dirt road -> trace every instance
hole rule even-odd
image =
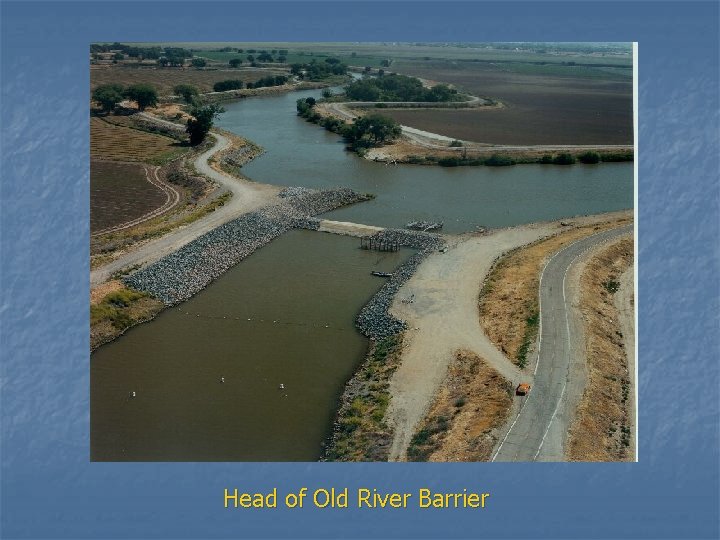
[[[574,242],[555,254],[548,262],[540,277],[540,324],[537,362],[535,366],[532,391],[525,399],[520,410],[493,456],[493,461],[564,461],[564,445],[569,425],[569,412],[565,406],[569,386],[582,384],[569,376],[574,352],[569,312],[571,308],[567,301],[566,286],[566,277],[569,269],[587,250],[632,231],[632,225],[608,230]],[[578,393],[578,388],[571,388],[574,393]]]
[[[558,231],[560,225],[553,223],[531,225],[497,231],[486,236],[459,237],[446,253],[433,253],[422,263],[415,274],[400,290],[396,297],[391,310],[394,315],[408,322],[409,329],[406,333],[406,345],[400,366],[391,380],[390,387],[391,400],[386,419],[394,429],[394,438],[390,455],[390,460],[403,460],[417,423],[423,418],[436,390],[444,378],[449,363],[458,349],[465,349],[475,352],[507,379],[516,384],[524,379],[521,371],[496,348],[482,330],[479,322],[478,299],[483,280],[496,257],[508,250],[531,242]],[[414,303],[402,303],[413,294],[415,298]]]
[[[217,171],[209,165],[208,159],[229,146],[230,142],[225,136],[213,132],[216,142],[213,147],[196,158],[194,165],[198,172],[212,179],[233,195],[227,203],[201,219],[187,225],[180,227],[165,235],[140,245],[107,264],[91,271],[90,280],[91,288],[109,279],[114,273],[130,266],[153,262],[174,251],[205,233],[241,215],[272,203],[276,200],[279,187],[247,181]],[[172,124],[147,115],[155,122]]]

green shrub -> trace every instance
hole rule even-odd
[[[517,163],[512,157],[504,155],[493,154],[490,158],[486,159],[484,163],[487,166],[505,166],[514,165]]]
[[[578,155],[578,159],[581,163],[588,164],[596,164],[600,162],[600,156],[597,152],[589,151]]]
[[[553,163],[557,165],[570,165],[575,163],[576,161],[575,157],[568,153],[562,153],[553,158]]]
[[[454,140],[449,143],[449,147],[463,147],[463,145],[462,141],[456,140]]]

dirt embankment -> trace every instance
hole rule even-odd
[[[634,351],[627,351],[617,306],[614,297],[621,288],[620,278],[633,263],[634,247],[632,236],[626,236],[603,249],[588,262],[581,280],[582,296],[581,309],[584,324],[585,350],[588,374],[587,384],[570,431],[566,454],[569,461],[631,461],[634,457],[631,413],[633,393],[628,358],[634,355]]]
[[[570,220],[564,230],[548,238],[541,239],[531,244],[510,251],[497,260],[484,281],[479,300],[480,323],[493,344],[517,365],[522,368],[529,364],[537,333],[539,320],[538,296],[540,275],[547,259],[563,247],[579,239],[632,221],[632,217],[627,215],[616,216],[602,223],[581,224]]]
[[[407,452],[408,461],[466,462],[475,461],[488,461],[498,437],[498,429],[506,422],[512,407],[512,384],[477,355],[469,351],[458,351],[448,369],[447,375],[437,393],[434,401],[411,442]]]

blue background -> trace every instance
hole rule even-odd
[[[443,3],[350,4],[346,3],[64,3],[2,3],[2,128],[0,352],[2,356],[2,536],[10,537],[370,537],[710,537],[718,537],[719,274],[718,91],[718,3]],[[639,41],[640,104],[639,191],[639,464],[114,464],[89,462],[88,367],[89,183],[88,156],[89,42],[114,40],[163,41],[432,41]],[[256,491],[278,486],[282,493],[302,487],[363,486],[410,492],[422,486],[444,490],[472,488],[493,493],[487,510],[300,510],[250,511],[222,509],[222,489],[227,486]]]

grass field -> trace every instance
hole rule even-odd
[[[137,163],[126,163],[91,160],[90,175],[90,224],[92,233],[135,219],[161,206],[166,201],[166,195],[158,188],[146,180],[145,166]]]
[[[112,124],[99,117],[91,117],[90,124],[90,143],[91,157],[95,159],[140,162],[160,164],[187,151],[188,147],[170,138]]]
[[[633,144],[632,79],[611,71],[594,68],[593,77],[583,76],[587,68],[553,66],[553,70],[563,70],[564,75],[549,75],[540,71],[547,66],[531,66],[540,73],[518,73],[504,64],[464,62],[416,61],[399,61],[392,67],[401,73],[454,84],[461,90],[476,95],[491,97],[502,102],[506,106],[500,109],[469,111],[406,110],[383,112],[404,124],[424,130],[471,141],[501,144]]]
[[[189,84],[197,87],[200,92],[208,92],[213,91],[213,85],[217,82],[230,79],[239,79],[245,82],[254,82],[273,73],[284,74],[288,70],[274,70],[245,68],[235,69],[200,70],[189,68],[184,69],[174,68],[153,68],[103,67],[92,68],[90,72],[91,89],[104,84],[117,83],[128,85],[139,83],[146,83],[151,84],[157,88],[160,95],[172,95],[174,86],[181,84]]]
[[[573,61],[579,64],[629,66],[632,62],[630,44],[609,46],[592,52],[586,51],[587,47],[558,43],[545,46],[533,46],[528,49],[526,45],[518,44],[519,51],[512,48],[498,48],[490,44],[408,43],[368,43],[318,42],[295,43],[279,42],[206,42],[202,43],[166,43],[170,45],[191,48],[201,55],[212,50],[227,47],[243,48],[245,57],[248,49],[264,50],[287,49],[294,54],[300,52],[331,55],[339,58],[350,56],[353,52],[359,57],[375,58],[379,60],[386,58],[397,59],[425,59],[515,62],[534,62],[559,63]],[[157,45],[149,43],[137,45]]]
[[[335,54],[326,52],[305,52],[301,50],[289,50],[286,60],[287,64],[298,63],[309,63],[314,59],[321,62],[330,57],[336,58],[349,65],[362,66],[380,67],[382,60],[389,57],[380,55],[376,56],[360,55],[352,56],[352,53],[344,52],[339,54]],[[244,64],[248,64],[247,57],[249,53],[245,50],[243,53],[214,51],[199,51],[194,55],[225,64],[231,59],[236,58],[242,59]],[[257,53],[253,54],[257,58]],[[278,55],[273,55],[277,58]],[[270,66],[273,64],[266,64]]]

